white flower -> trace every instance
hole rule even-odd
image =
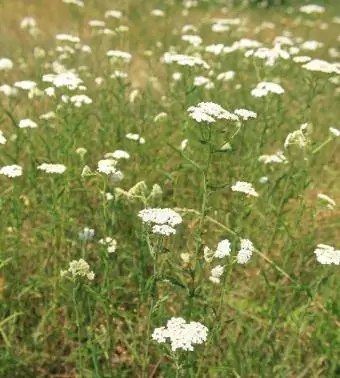
[[[86,277],[89,281],[93,280],[95,276],[93,271],[90,270],[89,264],[82,258],[78,260],[74,260],[69,263],[69,269],[65,271],[61,271],[61,276],[63,277],[70,273],[73,278],[84,277]]]
[[[196,35],[182,35],[181,39],[184,41],[188,42],[192,45],[196,47],[202,44],[202,38],[200,36]]]
[[[336,203],[333,199],[326,195],[321,193],[319,193],[318,195],[317,193],[317,198],[321,200],[322,201],[327,203],[327,208],[331,209],[332,210],[336,207]]]
[[[140,217],[144,223],[154,223],[159,225],[168,224],[173,227],[181,223],[182,223],[182,217],[177,213],[173,210],[169,208],[151,208],[147,209],[144,209],[140,211],[139,210],[138,217]]]
[[[13,67],[14,66],[12,60],[11,60],[7,58],[0,58],[0,71],[3,70],[11,70]]]
[[[107,12],[106,10],[104,17],[107,18],[111,17],[114,18],[120,19],[122,16],[122,12],[117,10],[108,10]]]
[[[33,81],[28,80],[24,80],[24,81],[15,82],[14,85],[16,87],[25,90],[31,90],[37,86],[37,84]]]
[[[283,163],[287,163],[287,159],[286,158],[281,150],[278,150],[275,154],[269,155],[261,155],[258,159],[259,162],[263,162],[265,164],[275,163],[279,164]]]
[[[209,263],[213,260],[215,252],[211,250],[208,246],[205,246],[203,250],[204,256],[205,261]]]
[[[301,6],[299,9],[300,12],[308,14],[317,13],[323,13],[325,12],[325,8],[322,6],[313,4],[309,4],[307,5]]]
[[[310,71],[313,71],[327,73],[333,73],[340,74],[340,69],[337,64],[333,63],[330,63],[326,61],[318,59],[314,59],[302,66],[304,68]]]
[[[65,165],[61,164],[55,164],[43,163],[37,167],[38,169],[43,171],[47,173],[59,174],[63,174],[66,170],[67,169]]]
[[[4,136],[2,131],[0,129],[0,144],[4,145],[7,141],[7,140]]]
[[[195,56],[191,56],[169,52],[166,52],[163,56],[161,60],[165,63],[168,64],[172,63],[176,63],[182,66],[188,66],[192,67],[197,66],[201,66],[206,69],[209,69],[210,67],[204,60],[199,57]]]
[[[0,92],[4,94],[5,96],[9,97],[14,96],[16,95],[18,91],[17,89],[6,84],[4,84],[0,86]]]
[[[301,125],[299,129],[295,131],[288,134],[286,138],[284,143],[284,147],[287,148],[291,145],[298,145],[300,149],[304,149],[307,145],[309,141],[309,140],[306,135],[308,132],[308,128],[309,124],[305,123]]]
[[[57,40],[67,42],[76,43],[80,43],[80,38],[77,36],[72,35],[68,34],[60,33],[62,34],[57,34],[55,37]]]
[[[247,263],[251,257],[254,251],[254,247],[253,244],[250,240],[246,239],[241,239],[241,247],[238,253],[236,258],[238,263],[243,264]]]
[[[117,164],[117,160],[113,159],[104,159],[97,162],[98,166],[97,171],[101,173],[103,173],[107,175],[114,174],[117,172],[116,166]]]
[[[210,89],[214,88],[214,84],[209,78],[202,76],[197,76],[194,78],[194,82],[193,85],[196,86],[202,86],[206,89]]]
[[[297,63],[305,63],[309,62],[312,58],[308,56],[295,56],[294,58],[293,56],[293,61]]]
[[[74,95],[76,96],[71,96],[70,99],[71,103],[73,103],[76,107],[80,107],[84,104],[91,104],[93,100],[86,95]]]
[[[82,241],[87,241],[92,240],[95,234],[95,230],[87,227],[86,227],[78,233],[79,239]]]
[[[80,7],[84,7],[84,4],[82,0],[62,0],[63,3],[68,4],[76,5]]]
[[[231,249],[231,244],[229,240],[227,239],[223,239],[225,240],[220,241],[217,246],[217,250],[215,252],[213,257],[216,258],[223,258],[230,255]]]
[[[97,28],[97,27],[102,28],[104,28],[106,25],[105,21],[99,20],[90,20],[88,23],[90,27]]]
[[[246,109],[236,109],[234,112],[236,115],[244,120],[248,120],[250,118],[257,118],[257,113],[253,112]]]
[[[260,82],[257,86],[256,88],[251,91],[251,95],[255,97],[262,97],[268,95],[269,93],[282,94],[286,91],[278,84],[270,82]]]
[[[226,71],[228,72],[224,72],[219,74],[218,75],[216,79],[219,81],[229,81],[233,79],[234,79],[236,73],[234,72],[236,71]]]
[[[302,49],[307,50],[313,51],[319,48],[323,47],[324,44],[318,41],[312,40],[308,41],[305,41],[301,46]]]
[[[23,29],[33,29],[37,27],[37,25],[36,20],[32,17],[25,17],[21,20],[20,24],[20,28]]]
[[[216,122],[216,119],[224,119],[228,120],[237,121],[238,120],[238,116],[226,110],[218,104],[211,102],[201,102],[196,106],[192,106],[187,109],[189,116],[198,122],[206,122],[211,123]]]
[[[205,51],[211,53],[215,55],[219,55],[223,52],[224,46],[225,48],[224,44],[212,44],[205,47]]]
[[[167,323],[165,327],[156,328],[152,334],[152,339],[159,343],[163,343],[167,341],[171,342],[171,347],[172,351],[176,351],[177,349],[181,349],[187,351],[194,351],[194,344],[200,344],[204,343],[207,339],[208,332],[208,328],[198,322],[192,322],[188,323],[182,318],[178,318],[172,317]]]
[[[101,239],[100,238],[99,243],[106,246],[107,248],[107,252],[110,253],[110,254],[115,252],[117,247],[117,241],[114,239],[110,237],[106,237],[106,238]]]
[[[33,121],[29,119],[22,119],[24,120],[20,120],[19,123],[18,127],[21,128],[36,128],[38,127],[37,123],[36,123]]]
[[[153,16],[159,17],[163,17],[165,16],[165,12],[159,9],[153,9],[150,14]]]
[[[130,53],[118,50],[109,50],[106,54],[108,57],[116,59],[121,60],[124,62],[128,63],[131,61],[132,57],[132,56]]]
[[[331,264],[340,265],[340,250],[337,250],[333,247],[328,245],[322,244],[318,244],[316,249],[315,249],[314,253],[316,256],[318,262],[322,264]]]
[[[145,139],[138,134],[130,133],[129,133],[125,135],[127,139],[128,139],[132,140],[137,141],[141,144],[145,144]]]
[[[237,181],[231,188],[233,192],[234,191],[241,192],[249,195],[252,196],[258,197],[258,194],[253,187],[251,183],[241,181]]]
[[[339,137],[340,135],[340,130],[332,127],[329,128],[330,133],[336,137]]]
[[[10,165],[2,167],[0,170],[0,174],[4,175],[11,178],[21,176],[23,171],[21,166],[17,165],[13,164],[15,165]]]
[[[55,118],[56,116],[55,112],[51,111],[50,112],[43,114],[39,117],[40,119],[45,120],[49,120]]]
[[[129,153],[123,150],[116,150],[112,153],[109,153],[105,154],[105,158],[112,158],[117,160],[124,159],[129,159],[130,157]]]
[[[222,276],[225,267],[221,265],[216,265],[211,271],[211,273],[209,279],[212,282],[216,284],[219,284],[220,282],[220,277]]]
[[[156,234],[160,234],[165,236],[169,236],[173,234],[176,234],[176,230],[172,227],[168,225],[159,225],[157,224],[152,227],[152,232]]]
[[[53,85],[58,88],[63,87],[69,88],[67,89],[73,90],[77,89],[83,82],[76,73],[69,71],[65,71],[67,72],[62,72],[58,74],[49,74],[43,75],[43,76],[42,80],[45,82],[49,82],[53,84]]]

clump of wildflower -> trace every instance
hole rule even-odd
[[[333,73],[340,74],[340,69],[338,65],[334,63],[330,63],[326,61],[318,59],[313,59],[307,63],[302,66],[304,68],[310,71],[313,71],[327,73]]]
[[[234,112],[237,116],[244,120],[248,120],[249,118],[253,118],[253,119],[257,118],[257,113],[254,112],[246,109],[236,109]]]
[[[274,154],[270,155],[261,155],[258,159],[258,161],[263,163],[266,164],[276,163],[277,164],[287,163],[287,160],[283,153],[283,151],[279,150]]]
[[[95,234],[95,230],[87,227],[84,227],[84,229],[80,231],[79,230],[78,237],[79,235],[79,240],[84,241],[88,241],[92,240]]]
[[[211,273],[209,279],[212,282],[216,284],[219,284],[220,282],[220,278],[222,275],[224,271],[225,267],[221,265],[218,265],[213,268],[212,267]]]
[[[201,58],[196,56],[192,56],[174,53],[168,52],[167,52],[162,56],[162,61],[167,64],[174,63],[176,63],[182,66],[188,66],[192,67],[196,66],[200,66],[206,69],[208,69],[211,67]]]
[[[67,71],[56,74],[47,74],[43,75],[42,81],[52,83],[54,86],[58,88],[65,87],[71,90],[74,90],[78,88],[83,82],[77,74],[71,71]]]
[[[84,2],[81,0],[62,0],[62,2],[66,4],[70,4],[75,5],[80,7],[84,7]]]
[[[238,263],[243,264],[247,263],[251,257],[254,251],[254,247],[253,244],[250,240],[246,239],[241,239],[241,247],[238,253],[236,258]]]
[[[30,90],[31,90],[37,86],[36,82],[28,80],[22,80],[24,81],[19,81],[14,83],[14,86],[20,89],[29,91]]]
[[[340,265],[340,250],[337,250],[332,246],[327,245],[323,244],[318,244],[316,249],[314,251],[315,256],[316,254],[316,258],[319,263],[323,264],[332,265],[330,264]]]
[[[5,71],[10,70],[12,69],[14,65],[12,61],[13,60],[11,60],[7,58],[0,58],[0,71],[4,70]]]
[[[182,223],[182,217],[178,213],[173,210],[169,208],[151,208],[147,209],[139,210],[138,217],[145,223],[154,223],[158,225],[163,225],[167,224],[173,227],[181,223]]]
[[[213,256],[215,258],[223,258],[230,255],[231,249],[231,244],[229,240],[228,239],[224,239],[218,243],[217,248]]]
[[[18,177],[22,175],[22,172],[23,170],[21,166],[14,164],[15,165],[10,165],[2,167],[0,170],[0,174],[4,175],[11,178]]]
[[[309,141],[310,140],[306,137],[309,131],[309,126],[311,126],[307,123],[305,123],[301,125],[299,129],[293,132],[289,133],[285,140],[284,145],[285,148],[287,148],[291,145],[295,145],[299,146],[299,148],[303,149],[308,145]]]
[[[239,120],[238,116],[226,110],[221,106],[215,103],[211,102],[201,102],[196,106],[192,106],[188,108],[189,117],[190,117],[198,122],[202,122],[213,123],[218,119],[223,119],[235,121]]]
[[[313,4],[309,4],[307,5],[301,6],[299,9],[300,12],[308,14],[316,13],[320,14],[325,12],[325,8],[322,6]]]
[[[61,164],[55,164],[43,163],[37,167],[38,169],[43,171],[47,173],[60,174],[64,173],[66,170],[67,169],[65,165]]]
[[[188,323],[182,318],[176,318],[174,317],[167,321],[166,327],[156,328],[152,334],[152,339],[159,343],[164,343],[168,340],[171,344],[172,351],[181,350],[190,351],[194,351],[194,344],[200,344],[204,343],[207,339],[208,332],[208,328],[201,323],[192,321]]]
[[[116,166],[117,164],[117,160],[113,159],[103,159],[99,161],[98,161],[97,165],[98,165],[97,171],[101,173],[103,173],[107,175],[114,174],[117,172]]]
[[[237,181],[236,184],[235,184],[231,187],[232,191],[241,192],[251,196],[258,197],[258,194],[253,187],[251,183],[246,182],[242,181]]]
[[[2,93],[6,96],[9,97],[16,96],[18,91],[17,89],[6,84],[4,84],[0,86],[0,93]]]
[[[165,236],[169,236],[175,234],[176,234],[176,229],[170,226],[165,224],[166,225],[159,225],[157,224],[152,227],[152,233],[157,234],[163,235]]]
[[[69,274],[75,279],[80,278],[86,278],[91,281],[92,280],[93,280],[95,276],[94,272],[90,270],[89,264],[82,258],[78,260],[74,260],[69,263],[69,268],[66,270],[62,270],[60,274],[63,277]]]
[[[123,62],[128,63],[131,61],[132,57],[132,56],[130,53],[118,50],[110,50],[105,54],[109,57],[115,60],[119,60]]]
[[[141,144],[145,144],[145,139],[138,134],[130,133],[126,134],[125,136],[127,139],[139,142]]]
[[[284,93],[285,91],[280,85],[272,82],[261,82],[251,91],[251,95],[255,97],[262,97],[266,96],[270,93],[272,93],[280,95]]]
[[[110,237],[106,237],[99,240],[99,243],[107,247],[107,252],[110,254],[115,252],[117,247],[117,241],[114,239]]]
[[[19,123],[18,127],[21,128],[36,128],[38,127],[37,123],[36,123],[33,121],[29,119],[22,119],[24,120],[20,120]]]
[[[103,156],[106,158],[112,158],[118,160],[122,159],[126,159],[126,160],[130,158],[130,157],[129,153],[123,150],[116,150],[112,153],[108,153]]]

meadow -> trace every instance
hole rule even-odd
[[[0,5],[0,211],[0,378],[111,378],[115,377],[166,378],[230,378],[266,377],[299,378],[340,378],[340,288],[339,284],[340,246],[340,176],[339,172],[340,110],[340,1],[286,1],[284,5],[261,6],[217,0],[1,0]]]

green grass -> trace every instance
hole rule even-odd
[[[58,88],[56,97],[41,96],[29,99],[23,89],[12,99],[0,93],[0,128],[8,142],[0,147],[0,167],[16,163],[23,167],[23,176],[12,178],[1,175],[0,280],[0,377],[243,377],[336,377],[340,375],[340,322],[338,266],[318,264],[313,252],[319,242],[339,248],[339,209],[328,210],[316,196],[323,192],[339,203],[339,138],[330,135],[329,127],[339,128],[339,85],[328,80],[336,75],[307,71],[291,60],[279,60],[271,67],[241,51],[215,56],[181,41],[181,28],[187,24],[194,24],[203,40],[202,47],[217,42],[228,46],[242,38],[256,39],[271,47],[273,39],[290,30],[293,38],[322,41],[325,45],[315,51],[302,51],[298,54],[334,62],[340,59],[329,57],[328,48],[335,47],[339,53],[338,26],[331,20],[340,13],[337,1],[324,3],[327,11],[320,16],[300,14],[296,5],[290,14],[283,6],[266,10],[236,8],[224,13],[218,1],[203,2],[184,16],[182,2],[88,1],[83,9],[57,1],[27,3],[15,0],[0,5],[3,10],[0,43],[3,56],[14,60],[14,69],[0,72],[0,85],[33,79],[41,90],[49,86],[41,76],[53,72],[51,63],[58,60],[55,33],[76,34],[93,52],[72,54],[61,62],[68,68],[77,70],[87,89],[82,92]],[[173,353],[167,344],[159,344],[151,339],[151,333],[173,316],[203,323],[209,330],[208,340],[193,351]],[[231,111],[243,107],[257,113],[257,119],[245,121],[239,130],[234,122],[222,120],[210,125],[196,122],[189,117],[187,109],[203,101],[212,101]],[[136,214],[146,207],[170,207],[184,217],[174,236],[163,238],[152,235]],[[206,262],[203,255],[205,245],[215,250],[219,241],[227,237],[232,245],[232,256],[236,255],[242,237],[251,240],[257,249],[247,264],[239,265],[230,257]],[[114,184],[107,175],[96,173],[97,162],[116,149],[128,151],[131,159],[117,163],[125,178]],[[202,68],[161,64],[161,56],[172,47],[179,53],[192,55],[199,51],[214,73]],[[60,271],[68,268],[69,263],[84,257],[96,275],[93,281],[60,276]],[[121,20],[106,19],[107,27],[116,31],[114,35],[93,35],[87,21],[93,19],[103,20],[107,9],[120,9],[125,14]],[[307,121],[312,127],[306,148],[283,147],[286,136]],[[261,81],[277,81],[285,90],[285,94],[256,98],[249,93]],[[212,33],[210,25],[213,17],[242,19],[240,24],[223,33]],[[87,94],[94,102],[79,108],[61,102],[60,94]],[[281,148],[288,160],[287,164],[263,164],[257,160],[260,155],[274,153]],[[20,28],[20,20],[26,16],[34,16],[41,33],[36,39]],[[237,180],[251,182],[260,196],[252,197],[230,190]],[[110,62],[106,55],[107,50],[120,50],[132,53],[131,63]],[[37,169],[41,163],[60,163],[68,167],[64,174],[48,174]],[[219,285],[208,280],[211,268],[219,264],[226,265]],[[215,83],[215,89],[193,86],[194,76],[209,76]],[[99,240],[106,237],[117,239],[117,250],[110,255]],[[230,70],[236,71],[234,80],[226,82],[215,81],[216,74]],[[87,241],[79,240],[78,234],[85,226],[95,230],[94,239]],[[19,129],[18,122],[27,117],[38,123],[38,129]],[[146,139],[145,145],[125,138],[126,133],[138,133]],[[126,80],[109,78],[116,69],[128,72]],[[152,17],[149,11],[158,7],[166,12],[165,18]],[[46,58],[33,58],[34,47],[46,49]],[[42,121],[39,116],[50,111],[56,112],[56,118]],[[143,180],[148,188],[140,184],[134,195],[125,193]],[[174,72],[182,72],[182,79],[176,83],[172,78]],[[161,186],[162,196],[151,191],[154,184]],[[179,147],[183,139],[188,139],[188,147],[182,152]],[[264,21],[274,23],[272,27],[257,28]],[[130,93],[136,89],[140,92],[132,103]],[[118,25],[128,25],[128,32],[119,32]],[[91,175],[81,175],[85,166],[90,167]],[[81,147],[87,151],[83,157],[75,151]],[[189,262],[182,260],[183,253],[191,254]],[[96,76],[104,79],[101,85],[94,84]],[[268,183],[259,183],[263,175],[268,177]],[[105,198],[107,191],[114,195],[110,201]],[[154,120],[163,111],[167,117]],[[229,141],[231,149],[220,149]]]

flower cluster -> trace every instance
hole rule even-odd
[[[117,247],[117,241],[114,239],[110,237],[106,237],[101,239],[100,238],[99,242],[102,246],[103,245],[107,247],[107,252],[110,254],[115,252]]]
[[[91,281],[92,280],[93,280],[95,276],[94,272],[90,270],[89,264],[82,258],[78,260],[74,260],[69,263],[69,268],[66,270],[62,270],[60,274],[63,277],[69,274],[75,279],[78,278],[82,278],[84,277]]]
[[[258,193],[256,191],[253,187],[251,183],[246,182],[242,181],[238,181],[231,187],[232,191],[234,191],[244,193],[250,196],[258,197]]]
[[[314,251],[317,260],[320,264],[331,265],[331,264],[340,265],[340,250],[337,250],[332,246],[327,245],[323,244],[318,244],[316,249]]]
[[[172,351],[181,350],[190,351],[194,351],[194,345],[199,344],[203,344],[207,340],[208,332],[208,328],[201,323],[192,321],[188,323],[182,318],[179,317],[177,318],[174,317],[168,320],[165,327],[156,328],[152,334],[152,339],[160,343],[170,342]]]
[[[221,106],[215,103],[211,102],[201,102],[196,106],[192,106],[187,109],[189,116],[198,122],[202,122],[213,123],[220,119],[224,119],[233,121],[237,121],[239,119],[237,115],[230,112],[226,110]]]
[[[139,211],[138,215],[144,223],[154,223],[151,232],[167,236],[177,233],[174,227],[179,224],[182,223],[182,217],[177,213],[173,210],[168,208],[151,208],[149,209],[144,209]]]

